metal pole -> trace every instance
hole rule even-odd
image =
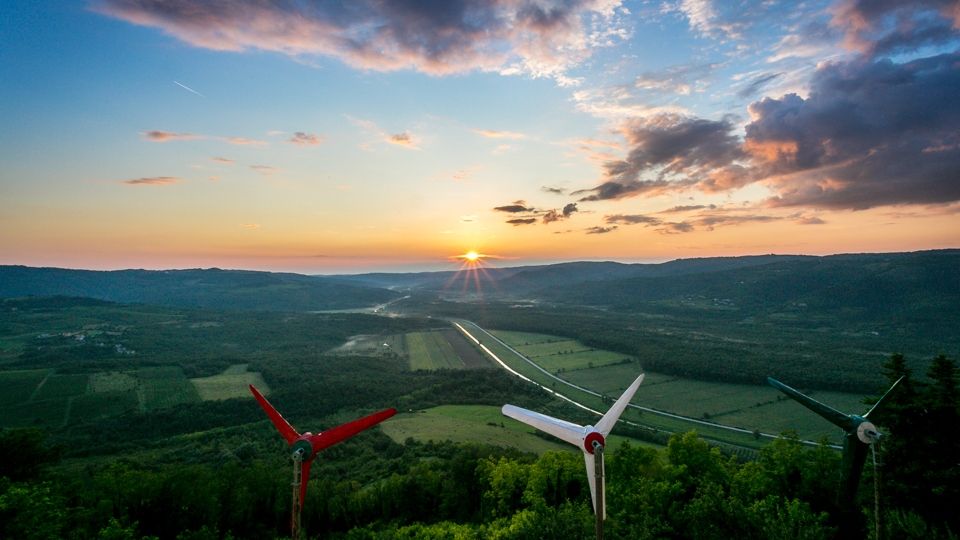
[[[603,540],[603,524],[605,517],[604,490],[604,474],[603,467],[604,463],[603,454],[604,448],[602,444],[597,441],[593,442],[595,468],[596,502],[595,514],[596,518],[595,530],[597,540]]]
[[[292,454],[293,464],[292,499],[291,518],[291,540],[297,540],[300,538],[301,501],[299,500],[300,486],[302,475],[302,451],[298,450]]]

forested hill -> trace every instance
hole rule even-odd
[[[628,310],[647,303],[669,303],[677,305],[738,309],[763,312],[820,313],[828,312],[834,316],[846,314],[857,317],[883,317],[926,312],[934,316],[956,318],[960,305],[960,249],[909,253],[772,258],[765,263],[708,271],[677,273],[609,280],[587,281],[562,289],[545,285],[532,293],[534,297],[562,303],[597,306]]]
[[[49,296],[77,296],[117,302],[228,309],[295,310],[343,309],[369,306],[393,300],[401,295],[390,290],[341,281],[335,278],[312,277],[297,274],[209,269],[154,271],[142,270],[94,271],[16,266],[0,266],[0,297]]]

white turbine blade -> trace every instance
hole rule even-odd
[[[582,444],[585,434],[585,428],[576,424],[551,417],[512,405],[507,404],[502,407],[502,413],[507,416],[550,434],[582,449]]]
[[[641,374],[634,381],[595,426],[596,430],[600,432],[606,438],[629,403],[639,386],[643,380],[645,375]]]
[[[584,456],[589,487],[591,495],[593,510],[597,513],[596,477],[595,462],[594,455],[584,452]],[[604,475],[604,494],[602,508],[601,510],[603,519],[606,520],[606,500],[605,491],[606,479]],[[604,460],[601,460],[601,466],[605,469]],[[605,475],[605,470],[603,472]]]

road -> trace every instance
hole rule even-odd
[[[508,350],[553,381],[602,399],[606,396],[558,377],[543,368],[502,340],[470,321],[462,320],[453,323],[456,327],[481,348],[502,367],[512,374],[541,388],[560,398],[571,403],[580,408],[601,416],[603,414],[553,390],[519,373],[511,368],[491,351],[478,339],[463,326],[468,326],[483,338],[492,340]],[[715,423],[637,405],[630,403],[629,407],[641,411],[690,423],[742,434],[746,434],[771,439],[780,439],[779,435],[753,431],[747,429]],[[801,443],[810,446],[820,446],[819,442],[807,440],[800,440]],[[828,445],[833,448],[840,449],[839,445]],[[627,423],[636,426],[633,422]]]

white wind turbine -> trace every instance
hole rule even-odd
[[[632,398],[644,378],[644,374],[640,374],[595,426],[582,426],[508,404],[502,407],[503,414],[552,435],[581,449],[584,454],[585,462],[594,510],[597,517],[597,538],[602,539],[602,524],[606,516],[606,506],[605,502],[603,454],[606,438]]]

